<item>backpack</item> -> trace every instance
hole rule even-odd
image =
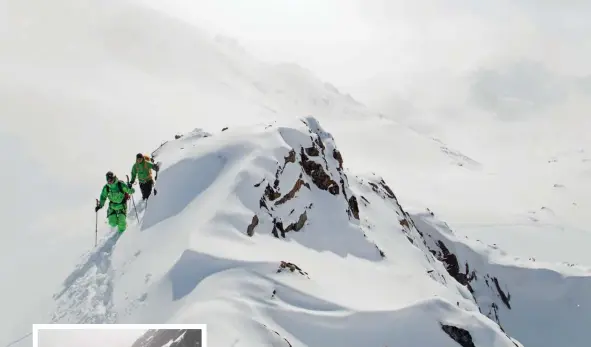
[[[153,163],[154,161],[154,159],[149,156],[144,154],[144,161],[143,163],[145,170],[149,172],[148,164],[146,163],[151,162]]]
[[[118,187],[120,191],[124,193],[124,198],[122,202],[123,203],[127,203],[130,197],[129,194],[124,191],[122,186],[123,184],[124,183],[120,180],[118,180]],[[106,185],[107,195],[110,191],[110,188],[108,184]]]

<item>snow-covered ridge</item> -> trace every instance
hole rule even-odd
[[[333,136],[321,127],[316,118],[307,118],[249,127],[231,127],[209,133],[200,128],[164,143],[151,154],[163,164],[157,181],[158,195],[150,199],[148,206],[140,209],[140,225],[131,227],[119,240],[107,236],[96,253],[91,254],[65,282],[55,307],[53,322],[188,323],[208,323],[209,344],[217,346],[245,345],[310,346],[406,345],[427,346],[555,346],[559,337],[573,347],[586,346],[584,325],[590,322],[584,311],[591,278],[587,269],[570,268],[561,272],[523,263],[500,264],[485,250],[457,238],[431,215],[406,213],[388,184],[378,175],[358,176],[346,169],[346,154],[340,151]],[[572,305],[578,298],[581,309]],[[136,217],[131,209],[130,222]]]
[[[590,324],[591,292],[591,269],[573,264],[547,264],[539,263],[534,260],[522,260],[510,257],[495,246],[485,245],[472,240],[457,238],[447,224],[437,219],[432,212],[412,214],[410,221],[421,233],[422,241],[439,259],[445,263],[449,273],[460,283],[468,287],[479,307],[481,312],[498,323],[506,332],[515,337],[527,346],[584,346],[590,335],[586,328]]]

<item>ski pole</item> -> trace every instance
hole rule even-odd
[[[98,211],[95,211],[95,247],[97,246],[97,242],[98,224]],[[96,206],[100,205],[99,204],[99,200],[97,198],[96,200]]]
[[[155,169],[156,175],[155,173],[154,185],[154,189],[153,187],[154,193],[154,195],[157,195],[156,182],[158,177],[159,169],[160,169],[159,166],[158,166],[158,170],[156,171]],[[153,163],[153,159],[152,157],[152,161]],[[156,164],[157,166],[158,164],[157,162]]]
[[[139,224],[140,224],[139,220],[139,216],[137,212],[137,207],[136,209],[135,201],[133,195],[134,194],[130,194],[132,199],[132,201],[136,215],[136,216],[138,223]],[[129,176],[127,175],[126,176],[128,185],[129,183]]]
[[[140,223],[139,220],[139,215],[138,215],[134,199],[133,194],[132,196],[132,201],[136,215],[137,221],[138,219],[138,224]]]

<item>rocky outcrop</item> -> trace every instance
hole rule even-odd
[[[258,225],[259,221],[258,216],[256,215],[254,215],[251,223],[248,227],[247,230],[247,234],[248,236],[252,236],[254,234],[254,230],[257,225]]]
[[[424,223],[417,218],[420,224],[419,230],[424,243],[435,257],[444,264],[448,273],[460,284],[464,286],[472,293],[474,301],[479,305],[481,311],[500,326],[504,332],[500,311],[500,307],[502,306],[511,311],[511,296],[497,276],[491,274],[479,267],[480,262],[471,265],[469,259],[464,259],[458,254],[450,250],[451,244],[438,232],[432,227]],[[488,298],[485,302],[479,303],[478,297],[487,297],[494,298],[491,303]],[[432,218],[434,215],[430,210],[427,215]]]
[[[307,175],[311,178],[313,183],[320,189],[324,190],[328,190],[331,194],[335,195],[339,195],[339,188],[337,184],[324,170],[321,164],[314,161],[309,160],[307,155],[304,152],[303,147],[300,154],[301,158],[300,164]]]
[[[308,273],[304,272],[301,268],[294,264],[289,262],[281,261],[279,267],[276,273],[280,273],[286,271],[295,272],[297,271],[300,275],[305,276],[309,278],[309,277]]]
[[[460,328],[454,326],[441,324],[441,329],[449,336],[461,346],[464,347],[476,347],[473,341],[471,334],[467,330]]]
[[[359,220],[359,208],[356,197],[355,196],[351,196],[348,201],[349,209],[354,217],[355,219]]]
[[[360,212],[357,197],[352,194],[348,186],[348,179],[344,171],[342,156],[334,144],[334,140],[331,135],[323,131],[317,123],[308,119],[306,123],[310,139],[308,143],[291,143],[292,147],[283,156],[283,162],[277,166],[274,176],[262,178],[258,183],[254,184],[255,188],[263,189],[259,202],[260,212],[255,211],[258,220],[253,219],[250,225],[246,227],[248,236],[254,236],[254,228],[258,225],[267,223],[271,225],[271,233],[276,237],[286,238],[286,233],[303,231],[309,219],[308,211],[313,208],[311,202],[304,201],[303,208],[301,198],[302,190],[310,192],[314,189],[326,192],[334,196],[343,196],[348,219],[360,220]],[[300,171],[287,192],[281,192],[287,185],[285,180],[292,181],[294,170]],[[279,211],[292,206],[288,215]],[[263,215],[266,222],[261,220]],[[291,172],[286,175],[286,170]]]
[[[478,276],[479,271],[455,253],[451,251],[443,238],[437,236],[435,232],[427,228],[418,227],[413,217],[404,210],[393,192],[383,179],[377,176],[374,178],[360,181],[369,188],[379,197],[392,203],[396,212],[401,229],[409,242],[423,251],[431,263],[439,262],[444,265],[445,272],[460,285],[465,287],[472,295],[474,302],[478,304],[481,312],[497,323],[503,332],[499,311],[500,304],[511,310],[510,294],[504,290],[498,278],[485,272]],[[477,299],[481,295],[488,296],[481,290],[483,281],[490,292],[495,293],[498,300],[491,303],[479,304]],[[446,286],[449,279],[444,273],[438,272],[437,267],[427,272],[432,278]],[[464,343],[468,346],[472,346],[464,333],[460,333],[461,329],[452,327],[444,328],[459,339],[460,344]],[[475,281],[479,281],[480,292],[474,288]],[[363,199],[364,204],[369,206],[370,202]],[[433,216],[432,211],[427,211],[429,216]]]
[[[310,189],[310,185],[302,180],[302,175],[300,175],[300,177],[296,182],[291,190],[278,201],[274,204],[277,205],[281,205],[295,197],[295,194],[300,190],[303,185],[309,189]]]
[[[343,168],[343,159],[341,154],[338,150],[334,149],[333,152],[333,158],[338,161],[339,165],[339,170],[342,170]]]

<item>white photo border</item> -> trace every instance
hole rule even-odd
[[[39,347],[38,341],[39,337],[39,330],[118,330],[138,330],[161,329],[173,329],[202,330],[202,347],[208,347],[207,336],[207,324],[178,324],[170,323],[168,324],[33,324],[32,333],[33,347]]]

